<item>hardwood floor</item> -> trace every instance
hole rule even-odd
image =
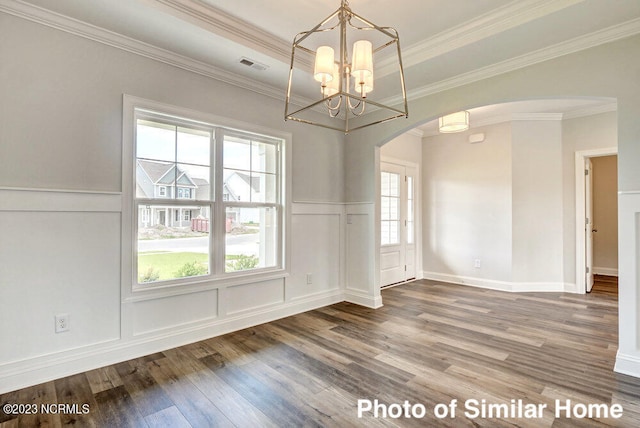
[[[598,283],[590,295],[547,293],[513,294],[422,280],[383,290],[384,307],[377,310],[342,303],[245,330],[2,395],[0,403],[39,404],[43,403],[88,404],[88,408],[66,409],[55,414],[10,415],[0,412],[0,427],[25,427],[70,425],[104,427],[164,427],[411,426],[525,426],[538,427],[613,426],[640,427],[640,380],[612,372],[617,346],[617,298],[614,288]],[[392,418],[399,406],[389,407],[390,416],[375,419],[369,411],[358,420],[358,399],[376,400],[386,405],[410,403],[419,416],[424,405],[425,417]],[[564,405],[570,398],[578,415],[591,404],[622,405],[623,418],[567,418],[565,414],[556,415],[556,404]],[[496,414],[498,404],[505,404],[506,417],[473,417],[482,400]],[[524,406],[546,406],[541,413],[518,418],[517,404]],[[437,419],[433,409],[448,410],[452,400],[457,400],[456,414]]]

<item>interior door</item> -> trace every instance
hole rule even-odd
[[[587,158],[585,164],[585,211],[586,215],[585,224],[585,255],[586,277],[586,291],[590,293],[594,285],[593,264],[593,235],[594,231],[593,222],[593,194],[592,160]]]
[[[415,256],[416,252],[415,235],[415,198],[416,176],[415,169],[390,163],[381,162],[381,198],[380,202],[381,210],[380,230],[381,234],[380,261],[380,285],[385,286],[406,281],[416,276]]]

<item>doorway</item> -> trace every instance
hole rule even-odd
[[[404,282],[416,278],[416,202],[417,168],[383,161],[380,165],[380,181],[381,185],[380,198],[381,215],[380,221],[380,286],[384,287]]]
[[[591,292],[594,282],[594,274],[617,276],[617,167],[617,148],[604,149],[576,152],[576,292],[581,293]],[[612,165],[615,183],[611,183]]]

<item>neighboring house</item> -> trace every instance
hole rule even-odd
[[[251,177],[249,174],[237,171],[233,171],[230,175],[227,176],[223,186],[223,200],[226,202],[249,202],[253,200],[260,199],[260,177]],[[260,219],[259,213],[255,210],[250,210],[246,209],[242,210],[238,208],[229,208],[227,211],[227,221],[231,220],[233,226],[248,223],[259,223]]]
[[[188,173],[177,167],[173,163],[138,159],[136,172],[137,178],[137,194],[139,198],[160,199],[173,199],[184,200],[209,199],[210,185],[205,179],[191,178]],[[139,227],[150,227],[158,225],[163,225],[169,227],[190,227],[192,218],[201,216],[209,219],[209,213],[204,211],[207,209],[199,206],[183,206],[141,205],[138,214]]]

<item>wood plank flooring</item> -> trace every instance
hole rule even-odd
[[[513,294],[422,280],[383,290],[384,307],[374,311],[345,302],[230,334],[47,383],[0,396],[0,404],[87,404],[89,411],[68,411],[17,416],[0,412],[0,427],[74,426],[89,427],[284,427],[311,426],[345,427],[350,426],[551,427],[640,426],[640,380],[612,372],[617,348],[617,284],[600,280],[589,295],[534,293]],[[359,420],[356,407],[359,399],[377,400],[386,405],[408,403],[425,407],[425,417],[375,418],[369,411]],[[556,405],[570,399],[575,404],[620,404],[624,410],[623,418],[567,418],[565,414],[556,415]],[[518,403],[547,406],[536,418],[518,417],[517,413],[493,414],[501,417],[483,418],[472,415],[480,406],[463,407],[471,398],[490,405]],[[447,406],[457,399],[456,415],[436,418],[433,408]]]

